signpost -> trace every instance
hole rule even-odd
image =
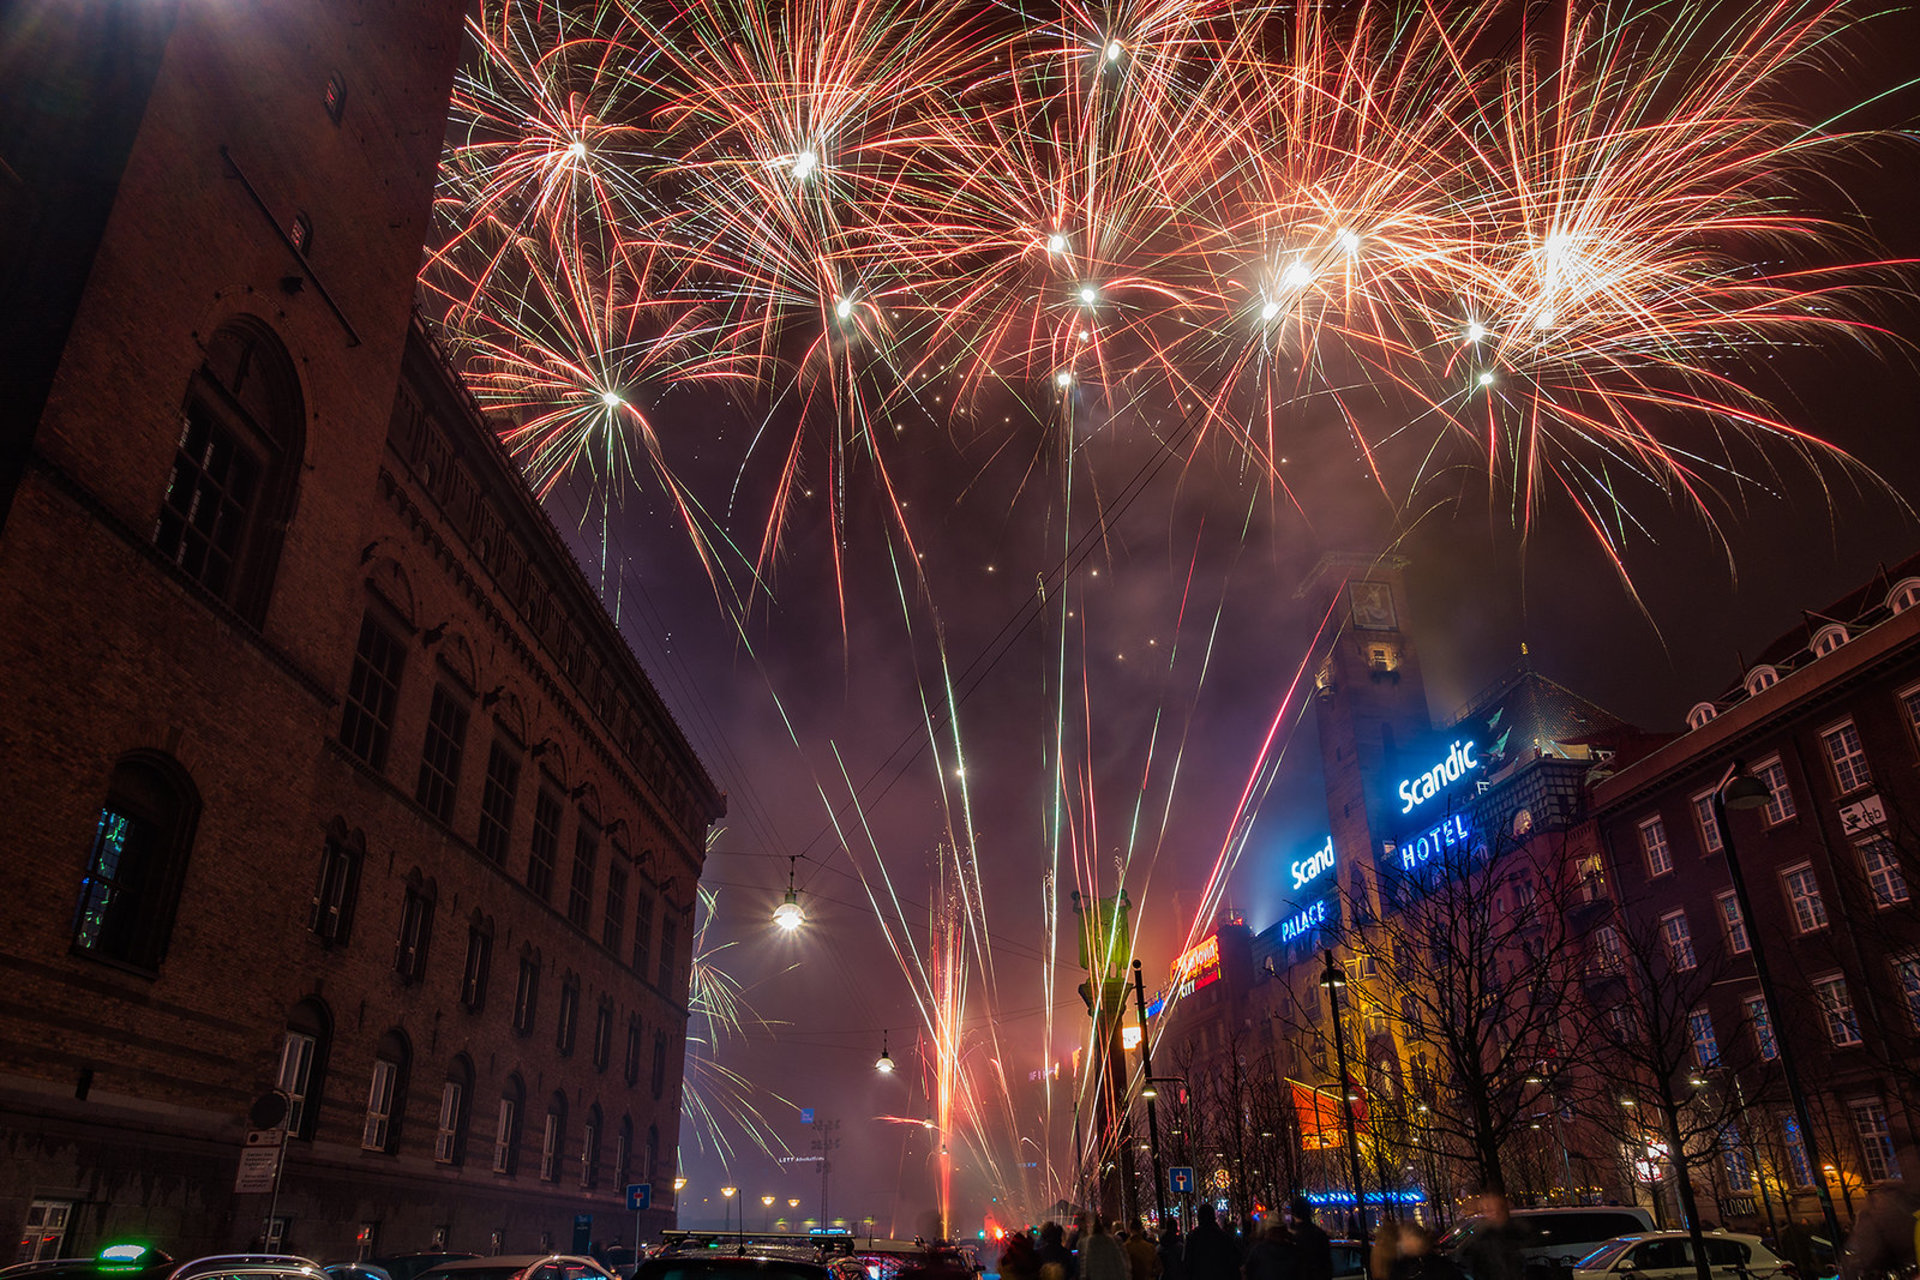
[[[628,1210],[635,1215],[635,1227],[633,1247],[636,1264],[642,1258],[641,1247],[641,1214],[651,1208],[651,1183],[633,1183],[626,1186],[626,1203]]]
[[[1194,1169],[1189,1166],[1175,1166],[1168,1169],[1169,1191],[1175,1195],[1188,1195],[1194,1191]]]

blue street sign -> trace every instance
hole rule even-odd
[[[651,1209],[651,1183],[627,1184],[626,1191],[627,1210],[634,1213]]]
[[[1184,1166],[1175,1166],[1168,1169],[1169,1186],[1171,1193],[1177,1195],[1191,1194],[1194,1189],[1194,1171],[1192,1167]]]
[[[802,1108],[800,1111],[800,1120],[803,1125],[813,1125],[815,1118],[815,1110],[812,1108]]]

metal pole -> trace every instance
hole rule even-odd
[[[1710,796],[1736,903],[1747,929],[1750,955],[1785,1082],[1795,1114],[1803,1152],[1808,1162],[1832,1247],[1838,1252],[1842,1241],[1836,1213],[1814,1137],[1811,1114],[1796,1065],[1791,1036],[1787,1035],[1778,1015],[1780,1005],[1765,958],[1762,933],[1753,914],[1724,802],[1726,786],[1742,769],[1737,761]]]
[[[1348,1092],[1350,1086],[1340,1010],[1339,985],[1333,978],[1339,974],[1332,951],[1329,947],[1324,953],[1326,965],[1322,980],[1328,988],[1332,1013],[1332,1028],[1336,1051],[1336,1063],[1339,1075],[1338,1094],[1342,1108],[1352,1184],[1360,1239],[1364,1243],[1370,1239],[1367,1213],[1364,1201],[1353,1109]]]
[[[1155,1102],[1155,1098],[1150,1096],[1145,1098],[1150,1138],[1156,1213],[1160,1226],[1166,1223],[1165,1188]],[[1151,1040],[1148,1030],[1141,963],[1136,959],[1131,963],[1137,1016],[1141,1032],[1143,1079],[1151,1089]]]

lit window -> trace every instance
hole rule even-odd
[[[316,1088],[322,1075],[326,1045],[326,1018],[323,1010],[310,1001],[296,1007],[282,1042],[282,1051],[274,1087],[288,1099],[286,1129],[293,1137],[310,1137],[317,1110]]]
[[[1885,1108],[1879,1099],[1861,1099],[1848,1104],[1860,1144],[1866,1177],[1869,1182],[1878,1182],[1901,1177]]]
[[[1767,825],[1776,825],[1794,817],[1797,811],[1784,766],[1779,757],[1774,757],[1755,766],[1752,773],[1767,785],[1769,796],[1764,809]]]
[[[1730,1130],[1723,1137],[1725,1156],[1724,1161],[1729,1191],[1737,1193],[1752,1193],[1754,1187],[1751,1162],[1738,1131]]]
[[[490,746],[481,802],[481,809],[476,845],[481,854],[496,865],[504,864],[509,846],[520,768],[517,753],[497,738]]]
[[[554,872],[557,859],[558,836],[562,815],[560,800],[550,791],[542,787],[536,798],[530,854],[526,882],[528,889],[543,901],[550,900]]]
[[[1789,1114],[1782,1117],[1782,1128],[1787,1153],[1790,1178],[1794,1186],[1811,1186],[1813,1182],[1813,1171],[1795,1117]]]
[[[1837,1047],[1849,1047],[1862,1043],[1858,1020],[1843,978],[1838,976],[1815,982],[1814,990],[1831,1042]]]
[[[1884,837],[1878,837],[1857,846],[1876,908],[1883,909],[1906,903],[1910,896],[1894,845]]]
[[[580,1154],[580,1171],[579,1186],[584,1189],[592,1189],[597,1185],[600,1136],[600,1116],[597,1106],[590,1113],[583,1126]]]
[[[1591,970],[1598,975],[1619,974],[1624,967],[1620,934],[1611,925],[1601,927],[1595,931],[1591,946]]]
[[[323,104],[329,119],[336,125],[340,124],[343,115],[346,91],[343,75],[337,72],[329,76],[323,95]]]
[[[1820,889],[1811,865],[1803,864],[1782,873],[1782,877],[1794,918],[1797,932],[1804,934],[1824,929],[1829,923]]]
[[[304,257],[309,253],[313,232],[311,220],[305,213],[295,213],[287,229],[287,237],[294,250]]]
[[[1745,682],[1745,688],[1750,696],[1756,695],[1770,688],[1778,682],[1778,674],[1774,667],[1764,664],[1750,672]]]
[[[370,1083],[365,1122],[363,1128],[362,1148],[366,1150],[388,1151],[389,1130],[398,1073],[398,1064],[376,1058]]]
[[[29,1209],[14,1263],[29,1263],[60,1257],[74,1206],[73,1202],[50,1200],[33,1200]]]
[[[524,1095],[519,1085],[518,1078],[509,1079],[507,1088],[501,1096],[496,1118],[494,1149],[492,1168],[495,1173],[510,1175],[516,1171],[518,1144],[518,1132],[521,1102]]]
[[[1664,875],[1672,871],[1673,865],[1670,848],[1662,819],[1656,816],[1639,823],[1639,835],[1649,877]]]
[[[1852,721],[1847,721],[1820,734],[1839,792],[1846,794],[1871,785],[1872,778],[1858,730]]]
[[[416,790],[416,799],[430,814],[444,822],[451,821],[469,716],[467,708],[445,684],[436,684],[432,695]]]
[[[419,879],[416,869],[404,891],[400,931],[397,939],[394,968],[405,983],[419,982],[425,976],[434,908],[434,895],[431,885]]]
[[[1746,998],[1744,1008],[1748,1022],[1754,1034],[1756,1046],[1762,1060],[1772,1061],[1778,1058],[1778,1045],[1773,1031],[1770,1013],[1763,998],[1757,995]]]
[[[557,1094],[546,1113],[542,1142],[542,1152],[539,1173],[541,1181],[557,1182],[559,1160],[563,1136],[565,1101]]]
[[[461,1002],[470,1012],[479,1012],[485,1004],[490,974],[492,935],[490,922],[477,917],[470,925],[468,946],[463,969]]]
[[[1668,961],[1674,969],[1684,971],[1696,968],[1697,961],[1690,934],[1690,929],[1684,912],[1675,912],[1662,917],[1660,925],[1662,939]]]
[[[451,1080],[444,1082],[436,1131],[434,1157],[437,1163],[455,1164],[458,1151],[465,1088],[461,1081]]]
[[[77,951],[149,970],[157,970],[166,952],[185,871],[197,806],[188,782],[168,761],[135,759],[120,763],[111,776],[105,801],[99,812],[73,917],[72,946]]]
[[[1702,702],[1694,706],[1687,715],[1687,722],[1690,729],[1697,730],[1703,728],[1717,716],[1717,709],[1712,702]]]
[[[1916,1030],[1920,1032],[1920,956],[1909,956],[1894,961],[1894,969],[1907,1013]]]
[[[1696,1064],[1702,1070],[1711,1069],[1719,1065],[1720,1054],[1710,1011],[1703,1009],[1693,1010],[1688,1019],[1689,1034]]]
[[[1744,954],[1751,950],[1750,937],[1736,896],[1730,892],[1718,896],[1717,900],[1729,949],[1732,954]]]
[[[340,741],[348,751],[375,770],[384,768],[405,653],[401,641],[369,614],[364,616],[343,707]]]
[[[1722,836],[1713,804],[1713,791],[1708,791],[1692,797],[1692,805],[1704,852],[1710,854],[1719,852],[1723,846]]]
[[[1850,639],[1846,628],[1837,623],[1823,628],[1815,635],[1811,648],[1816,657],[1823,657],[1835,651]]]
[[[1887,602],[1891,611],[1896,614],[1902,613],[1920,601],[1920,579],[1909,578],[1896,585],[1889,594]]]

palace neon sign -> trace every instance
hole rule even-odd
[[[1411,871],[1428,862],[1438,853],[1467,843],[1471,827],[1465,813],[1455,813],[1398,849],[1401,869]]]
[[[1335,861],[1332,837],[1329,836],[1324,846],[1306,859],[1294,861],[1290,866],[1294,890],[1299,890],[1324,873],[1332,869]]]
[[[1281,934],[1283,942],[1291,942],[1324,924],[1327,919],[1327,902],[1323,900],[1304,909],[1281,923]]]
[[[1177,958],[1172,967],[1172,984],[1179,997],[1183,997],[1218,980],[1220,976],[1220,962],[1218,938],[1217,934],[1207,938]]]
[[[1465,774],[1480,767],[1482,762],[1476,757],[1477,745],[1470,740],[1455,740],[1444,759],[1425,772],[1399,782],[1397,791],[1402,803],[1401,812],[1408,815],[1418,806],[1460,780]]]

